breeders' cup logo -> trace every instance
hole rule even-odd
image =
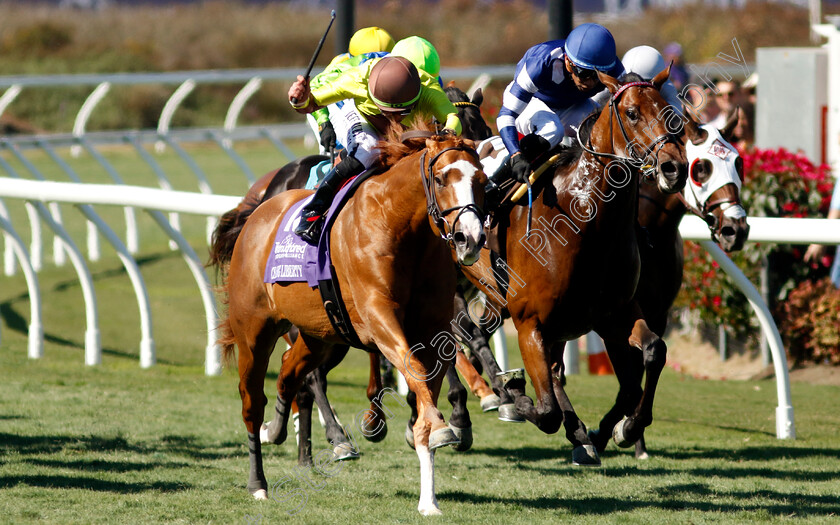
[[[294,259],[303,259],[304,257],[305,244],[296,242],[294,236],[289,235],[285,237],[280,241],[276,242],[274,248],[275,260],[283,258]]]
[[[708,153],[715,156],[725,160],[732,151],[717,138],[710,146]]]

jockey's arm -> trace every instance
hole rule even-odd
[[[457,115],[457,109],[439,86],[436,79],[432,83],[424,82],[421,91],[421,97],[417,107],[419,111],[433,115],[440,122],[444,122],[444,128],[452,131],[457,135],[461,135],[462,127],[459,117]],[[429,76],[421,73],[421,80]]]
[[[539,61],[530,61],[524,58],[517,64],[515,78],[506,88],[503,95],[502,106],[496,121],[500,136],[508,152],[511,156],[520,151],[519,145],[518,134],[516,127],[516,120],[525,109],[538,89],[534,80],[542,73],[543,64]]]

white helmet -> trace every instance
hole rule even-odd
[[[633,48],[626,52],[622,59],[622,63],[626,72],[637,74],[646,80],[650,81],[659,73],[664,70],[667,66],[661,54],[653,47],[642,45]],[[660,91],[664,99],[680,114],[682,114],[682,103],[672,82],[667,80]]]
[[[650,80],[667,67],[662,55],[655,48],[645,45],[641,45],[633,48],[626,52],[622,60],[625,71],[635,73],[646,79]]]

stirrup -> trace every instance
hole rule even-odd
[[[323,214],[319,214],[308,218],[302,217],[297,227],[295,228],[294,233],[307,243],[313,246],[317,245],[320,238],[321,232],[325,219]]]

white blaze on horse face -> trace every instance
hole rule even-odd
[[[442,514],[436,499],[434,484],[434,450],[429,450],[427,446],[421,445],[417,443],[415,448],[420,464],[420,480],[421,484],[418,511],[425,516]]]
[[[453,185],[457,201],[457,206],[466,206],[470,204],[475,204],[473,189],[473,181],[479,169],[473,164],[466,160],[458,160],[443,167],[440,171],[444,174],[452,170],[456,170],[461,172],[462,178]],[[477,243],[481,235],[483,226],[479,217],[474,213],[467,212],[460,216],[459,220],[463,233],[469,237],[473,242]]]

